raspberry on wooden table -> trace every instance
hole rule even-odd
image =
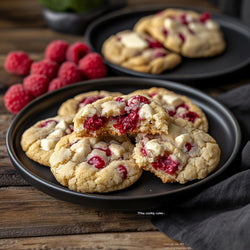
[[[59,78],[56,78],[54,79],[49,83],[48,92],[50,92],[65,86],[69,84],[67,83],[63,80]]]
[[[7,72],[11,73],[24,76],[29,74],[30,70],[30,67],[33,61],[30,58],[25,52],[21,51],[12,51],[14,52],[10,52],[7,57],[4,65]]]
[[[89,54],[82,58],[79,62],[79,69],[87,79],[95,79],[105,77],[107,73],[107,69],[105,64],[101,56],[97,53],[89,53]]]
[[[67,61],[72,61],[70,62],[78,63],[80,59],[84,57],[86,55],[91,52],[91,51],[88,45],[84,43],[80,42],[75,42],[74,44],[70,45],[68,49],[67,48],[66,57]]]
[[[7,109],[14,114],[16,114],[32,100],[33,98],[24,87],[22,84],[15,84],[9,88],[4,97],[4,102]]]
[[[58,70],[59,67],[57,62],[53,61],[52,61],[49,59],[43,59],[43,60],[36,62],[32,63],[31,68],[31,74],[39,74],[44,75],[49,78],[51,79],[55,77],[56,77]]]
[[[49,80],[46,76],[37,74],[33,74],[26,77],[23,82],[24,83],[24,87],[29,93],[35,97],[37,97],[46,92],[48,88]]]
[[[78,82],[82,80],[83,80],[83,76],[79,70],[78,69],[76,64],[72,62],[64,62],[61,66],[58,73],[58,77],[63,80],[67,83],[69,84]]]
[[[67,42],[62,40],[55,40],[48,44],[45,51],[45,58],[56,62],[60,64],[61,63],[65,61],[66,57],[66,52],[69,46]]]

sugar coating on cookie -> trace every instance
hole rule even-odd
[[[178,9],[167,9],[151,16],[147,16],[139,20],[135,25],[134,30],[139,33],[148,33],[156,39],[160,41],[165,47],[186,57],[194,58],[205,57],[211,57],[220,54],[225,50],[226,46],[222,32],[218,24],[212,20],[209,13],[198,13],[193,11],[189,11]]]
[[[106,133],[117,135],[122,135],[126,133],[167,133],[169,116],[165,110],[150,98],[140,95],[126,95],[128,96],[112,97],[107,97],[97,101],[82,108],[76,115],[74,119],[74,131],[80,136],[97,136]]]
[[[104,98],[108,96],[118,96],[122,95],[121,93],[117,92],[110,92],[102,90],[100,91],[93,91],[79,94],[74,97],[70,99],[69,99],[63,103],[61,105],[58,110],[58,115],[75,115],[82,107],[86,105],[94,102],[100,99]]]
[[[52,117],[38,122],[25,131],[22,136],[21,141],[21,145],[27,156],[31,159],[45,166],[49,166],[49,159],[54,150],[56,143],[65,135],[73,133],[73,116],[56,116],[56,117]]]
[[[140,95],[140,94],[148,96],[161,105],[168,113],[172,117],[176,119],[183,119],[189,122],[192,126],[196,128],[201,129],[206,132],[208,131],[208,122],[205,113],[187,97],[182,95],[179,95],[172,91],[168,90],[164,88],[159,88],[153,87],[153,88],[135,91],[131,94],[136,94]]]
[[[170,70],[179,65],[181,61],[181,57],[177,54],[169,51],[158,41],[152,37],[146,34],[139,34],[131,30],[126,30],[118,33],[108,38],[104,43],[102,49],[102,53],[107,60],[111,62],[119,65],[126,68],[137,71],[145,73],[159,74],[166,70]]]
[[[131,156],[133,151],[134,146],[126,136],[115,136],[85,137],[78,137],[74,132],[72,134],[64,137],[59,141],[55,148],[54,152],[50,158],[51,170],[58,182],[72,190],[84,193],[94,193],[92,192],[104,193],[124,189],[136,182],[140,177],[142,173],[141,169],[137,167]]]
[[[154,135],[138,134],[135,141],[137,141],[133,156],[138,166],[143,169],[152,172],[161,179],[164,183],[169,182],[174,182],[185,183],[197,179],[203,179],[216,168],[220,160],[220,148],[214,139],[208,134],[201,130],[190,127],[185,128],[172,123],[169,126],[169,134]]]

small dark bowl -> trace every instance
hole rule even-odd
[[[83,35],[86,28],[89,23],[96,18],[103,14],[109,10],[109,6],[107,5],[101,5],[100,7],[83,13],[60,12],[53,11],[45,7],[42,8],[42,14],[45,21],[48,26],[54,30],[57,31],[69,34],[78,35]]]

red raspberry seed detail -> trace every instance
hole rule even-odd
[[[93,117],[87,117],[84,123],[84,128],[93,132],[99,129],[104,126],[104,125],[106,122],[107,121],[105,117],[103,117],[96,115],[91,116]]]
[[[7,109],[14,114],[16,114],[30,102],[33,98],[24,87],[22,84],[14,84],[16,85],[12,85],[5,94],[4,98],[4,102]]]
[[[48,59],[46,59],[36,62],[34,62],[31,66],[31,74],[39,74],[44,75],[49,78],[51,79],[55,77],[57,74],[59,66],[57,65],[59,64],[54,61],[52,61]]]
[[[79,69],[82,73],[87,79],[95,79],[105,77],[107,74],[107,69],[105,64],[101,56],[97,53],[90,53],[84,57],[80,60],[78,65],[79,67]]]
[[[66,56],[67,61],[72,61],[70,62],[78,63],[80,59],[84,57],[86,55],[91,52],[91,51],[88,45],[84,43],[80,42],[77,42],[73,44],[67,49]]]
[[[35,97],[37,97],[46,92],[48,88],[49,80],[46,76],[38,74],[33,74],[26,77],[23,82],[25,88],[29,93]]]
[[[183,115],[183,119],[185,119],[193,123],[194,123],[197,118],[199,117],[197,113],[192,111],[189,111]]]
[[[106,163],[105,162],[101,157],[97,156],[94,156],[88,160],[88,164],[93,165],[95,165],[93,166],[99,169],[101,169],[105,168]]]
[[[63,87],[68,85],[68,83],[67,83],[63,80],[59,78],[56,78],[54,79],[49,83],[48,92],[50,92]]]
[[[25,52],[21,51],[13,51],[8,54],[4,65],[6,71],[14,74],[24,76],[29,74],[31,65],[33,61],[30,58]]]
[[[66,57],[66,52],[69,46],[67,42],[63,40],[55,40],[48,44],[45,50],[45,58],[56,62],[60,64],[61,63],[65,61]]]
[[[113,125],[116,129],[118,129],[121,134],[125,134],[127,132],[133,132],[135,128],[136,128],[139,121],[139,114],[136,112],[131,112],[131,113],[127,115],[128,114],[118,117],[117,123]]]
[[[61,66],[58,73],[58,77],[67,83],[70,84],[82,81],[83,79],[83,77],[81,73],[78,69],[76,64],[72,62],[64,62]]]
[[[158,157],[152,164],[152,167],[157,170],[158,169],[160,169],[166,173],[171,174],[169,175],[174,175],[176,171],[177,171],[180,164],[180,163],[173,160],[169,155],[165,155],[165,156]]]
[[[125,166],[121,165],[119,165],[118,168],[123,180],[125,180],[127,177],[127,172],[128,174],[127,169]]]

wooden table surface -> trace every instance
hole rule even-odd
[[[0,131],[0,249],[143,249],[163,249],[175,249],[182,250],[190,248],[169,238],[154,227],[148,217],[137,212],[105,211],[98,209],[90,209],[83,206],[62,201],[45,194],[28,184],[16,171],[9,159],[5,143],[6,132],[10,123],[14,116],[7,111],[3,102],[4,93],[13,83],[22,83],[22,78],[5,72],[3,65],[8,52],[15,50],[23,50],[30,54],[33,60],[43,59],[43,51],[49,42],[56,39],[63,39],[71,43],[83,38],[79,36],[75,36],[58,33],[46,27],[41,15],[40,5],[34,0],[0,0],[0,7]],[[202,89],[207,93],[214,96],[227,90],[243,84],[249,79],[242,77],[230,83],[223,83],[216,87]],[[209,10],[216,11],[215,7],[203,0],[160,1],[154,0],[155,4],[167,3],[171,5],[201,6]],[[128,5],[133,6],[153,3],[151,1],[139,0],[135,1],[129,0]]]

